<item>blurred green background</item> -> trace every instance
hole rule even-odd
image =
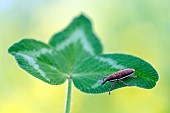
[[[127,88],[123,88],[113,91],[110,97],[107,93],[98,95],[90,95],[81,92],[74,87],[73,92],[71,110],[72,113],[170,113],[170,75],[169,77],[170,69],[170,62],[169,58],[170,54],[170,0],[104,0],[106,1],[98,0],[89,1],[87,0],[21,0],[0,0],[0,113],[63,113],[64,111],[66,90],[66,83],[59,86],[55,86],[49,85],[31,76],[27,73],[20,69],[13,57],[7,53],[7,49],[14,43],[24,38],[33,38],[47,43],[51,36],[55,33],[60,31],[68,25],[73,18],[83,12],[92,20],[95,33],[97,34],[104,47],[104,53],[122,52],[135,55],[140,57],[151,63],[156,68],[160,75],[160,78],[156,87],[150,90],[147,90],[134,87]]]

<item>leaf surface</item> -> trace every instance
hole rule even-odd
[[[92,57],[83,62],[79,67],[79,70],[77,70],[77,74],[73,75],[73,81],[75,86],[80,90],[87,93],[101,93],[108,92],[109,89],[112,83],[111,82],[107,82],[103,87],[101,84],[102,82],[104,77],[109,75],[122,69],[128,68],[132,68],[135,69],[135,73],[131,76],[137,76],[137,78],[129,78],[123,79],[124,82],[131,86],[137,86],[143,88],[149,89],[153,88],[158,80],[158,75],[156,71],[150,64],[139,58],[131,55],[121,54],[105,54],[107,55],[103,55]],[[118,88],[125,87],[122,83],[116,82],[114,87],[113,90]]]
[[[56,84],[56,85],[64,83],[67,77],[66,75],[67,67],[68,66],[64,65],[65,60],[63,56],[62,58],[62,55],[57,53],[54,48],[41,42],[31,39],[24,39],[19,42],[15,44],[11,47],[9,48],[8,52],[14,56],[18,63],[20,67],[32,75],[44,81],[45,82],[52,84]],[[63,62],[60,62],[61,61]]]
[[[49,44],[53,46],[59,51],[65,51],[63,50],[68,49],[68,51],[72,51],[76,52],[77,50],[79,53],[81,49],[82,49],[89,53],[91,55],[101,54],[102,52],[102,46],[100,42],[96,36],[93,32],[92,26],[90,20],[86,17],[84,15],[80,15],[74,19],[73,20],[67,27],[67,28],[60,32],[54,35],[49,42]],[[80,45],[83,47],[80,49],[79,49]],[[72,53],[73,54],[77,55],[78,54]]]

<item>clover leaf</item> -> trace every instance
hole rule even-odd
[[[110,87],[112,83],[107,83],[102,87],[101,83],[104,77],[109,75],[122,69],[131,68],[136,69],[134,74],[138,78],[128,78],[123,81],[127,83],[131,86],[135,86],[147,89],[153,88],[158,80],[158,74],[154,68],[147,62],[137,57],[131,55],[123,54],[102,54],[102,46],[100,42],[94,33],[89,19],[83,15],[80,15],[73,20],[67,28],[60,32],[54,35],[51,39],[48,44],[32,39],[24,39],[13,45],[9,48],[8,52],[15,57],[16,60],[20,67],[29,73],[33,76],[47,83],[54,85],[59,85],[63,83],[68,79],[72,81],[77,89],[83,92],[97,94],[107,92]],[[112,90],[123,87],[125,87],[123,84],[116,82],[114,87]]]

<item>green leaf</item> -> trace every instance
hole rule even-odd
[[[64,49],[68,49],[66,51],[69,51],[74,52],[75,56],[77,56],[82,49],[91,55],[100,54],[102,53],[102,44],[101,46],[100,42],[96,36],[93,32],[90,20],[84,16],[82,15],[80,15],[80,16],[76,18],[72,21],[68,27],[61,32],[58,33],[53,36],[49,42],[49,44],[55,47],[57,51],[65,51]],[[79,48],[81,44],[82,48]]]
[[[101,84],[102,81],[104,77],[109,75],[122,69],[128,68],[132,68],[136,70],[135,71],[134,76],[137,76],[137,78],[129,78],[122,80],[126,83],[131,86],[137,86],[139,87],[148,89],[153,88],[158,80],[158,75],[155,69],[148,63],[141,59],[130,55],[122,54],[105,54],[107,55],[102,55],[93,57],[86,59],[80,66],[79,64],[79,69],[75,75],[74,73],[72,77],[73,79],[74,85],[80,90],[87,93],[101,93],[108,92],[109,89],[112,83],[111,82],[106,83],[103,87]],[[122,83],[115,82],[115,86],[114,86],[113,90],[118,88],[125,87]]]
[[[103,77],[107,76],[122,69],[127,68],[132,68],[136,70],[134,74],[138,78],[129,78],[122,80],[131,86],[135,86],[148,89],[153,88],[158,80],[158,75],[154,68],[150,64],[139,58],[130,55],[120,54],[102,54],[102,47],[99,41],[92,31],[91,23],[85,16],[81,15],[74,19],[68,27],[61,32],[53,36],[50,41],[49,45],[42,42],[31,39],[24,39],[10,47],[8,52],[14,56],[20,67],[35,77],[40,79],[43,81],[53,85],[58,85],[64,83],[66,79],[71,78],[75,86],[81,91],[88,93],[92,93],[94,94],[107,92],[111,85],[111,83],[106,83],[103,87],[101,84]],[[116,82],[113,90],[118,88],[125,87],[123,84]]]
[[[58,85],[64,83],[67,77],[64,73],[68,70],[67,69],[66,65],[64,65],[65,59],[63,59],[62,55],[57,53],[54,48],[41,42],[31,39],[25,39],[15,44],[11,47],[9,48],[8,52],[14,56],[18,63],[21,68],[25,70],[32,75],[48,83]],[[58,62],[61,61],[63,62]]]
[[[90,56],[93,56],[97,54],[101,54],[102,52],[102,46],[100,43],[100,42],[96,36],[93,32],[90,20],[83,15],[81,15],[73,19],[73,20],[68,27],[61,32],[58,33],[53,36],[49,42],[49,44],[53,46],[56,50],[57,51],[65,57],[65,59],[67,59],[66,65],[69,66],[69,70],[67,71],[71,72],[68,74],[72,74],[74,72],[75,72],[77,65],[79,65],[82,61],[83,60]]]

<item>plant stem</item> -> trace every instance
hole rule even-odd
[[[66,106],[65,113],[70,113],[71,100],[72,86],[72,79],[70,77],[68,80],[68,84],[67,95]]]

